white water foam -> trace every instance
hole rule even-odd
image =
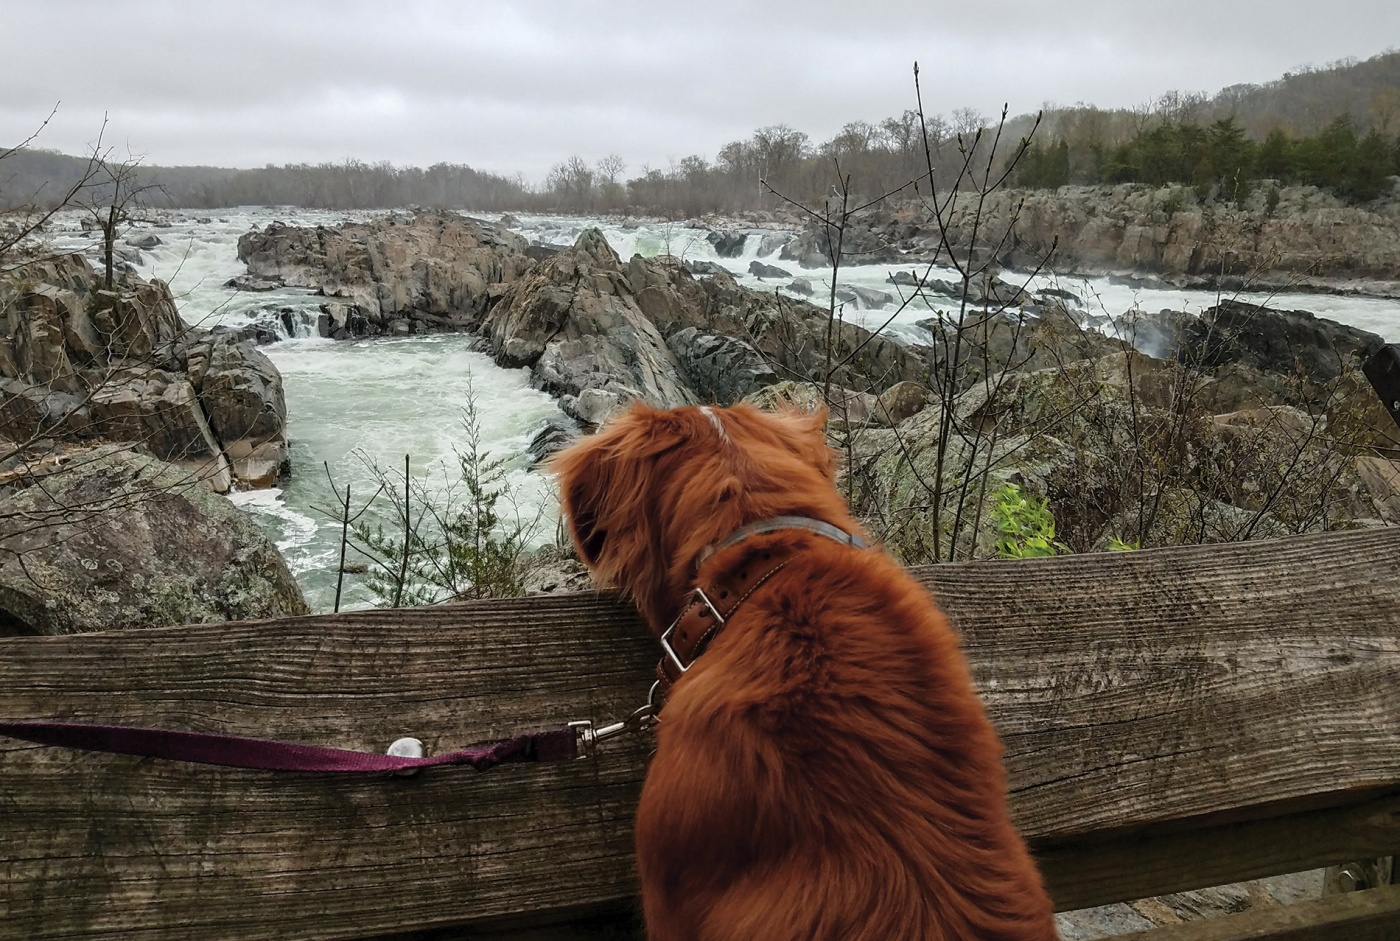
[[[313,337],[320,299],[300,288],[258,293],[232,291],[224,283],[247,270],[235,257],[239,236],[275,221],[310,226],[371,219],[384,213],[247,207],[171,212],[168,227],[138,229],[134,234],[155,233],[163,244],[142,252],[141,275],[168,280],[186,322],[207,326],[269,323],[281,336],[284,310],[293,324],[292,338],[262,348],[283,373],[294,472],[287,488],[238,494],[232,499],[256,515],[287,558],[315,610],[329,609],[339,554],[339,527],[324,510],[335,504],[322,462],[342,488],[348,483],[357,507],[375,486],[366,461],[397,472],[406,453],[412,455],[414,473],[437,482],[452,466],[469,385],[476,396],[486,448],[509,461],[509,483],[520,494],[523,514],[543,513],[537,542],[553,538],[556,510],[550,482],[526,468],[525,444],[547,421],[565,418],[547,395],[530,388],[526,371],[501,369],[460,335],[336,342]],[[666,255],[725,265],[742,284],[767,292],[786,286],[788,278],[762,280],[748,273],[749,262],[760,259],[810,281],[820,301],[830,287],[830,270],[803,269],[779,258],[773,245],[760,257],[760,243],[772,230],[750,229],[739,257],[720,258],[707,238],[709,230],[672,222],[521,215],[515,231],[538,244],[570,246],[587,227],[598,227],[621,257]],[[1076,294],[1087,316],[1112,317],[1133,309],[1202,311],[1220,300],[1216,293],[1131,287],[1105,279],[1060,279],[1036,278],[1031,290],[1052,286]],[[887,279],[898,270],[956,282],[956,271],[917,265],[866,265],[842,268],[840,283],[889,293],[894,301],[869,310],[844,309],[844,317],[911,341],[927,338],[917,322],[934,315],[927,302],[899,309],[900,290]],[[1306,310],[1400,341],[1400,302],[1368,297],[1308,294],[1244,295],[1240,299],[1277,308]],[[57,249],[84,251],[96,244],[75,213],[58,217],[49,238]],[[370,604],[369,595],[350,578],[348,604]]]

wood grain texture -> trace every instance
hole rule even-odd
[[[1140,832],[1115,838],[1037,845],[1038,860],[1058,910],[1071,910],[1322,867],[1332,861],[1352,859],[1363,846],[1372,854],[1390,853],[1400,844],[1400,794],[1388,794],[1372,800],[1218,825],[1196,820],[1194,829]]]
[[[1015,817],[1046,861],[1054,895],[1079,906],[1283,870],[1317,851],[1336,861],[1378,853],[1368,819],[1394,821],[1394,806],[1380,799],[1400,782],[1400,529],[1238,545],[939,567],[918,572],[962,630],[975,677],[1005,738]],[[607,746],[602,759],[552,766],[434,770],[412,778],[359,779],[221,769],[70,752],[0,739],[0,938],[353,938],[472,924],[539,921],[628,899],[634,891],[630,824],[650,742],[634,739]],[[422,738],[433,752],[575,718],[619,718],[644,699],[656,657],[655,645],[631,611],[611,598],[582,594],[541,599],[57,638],[25,638],[0,642],[0,716],[163,725],[378,750],[403,734]],[[1236,838],[1228,866],[1241,872],[1197,882],[1162,847],[1208,846],[1189,832],[1256,821],[1257,828],[1330,810],[1337,826],[1253,831],[1298,834],[1293,847],[1257,847]],[[1129,879],[1104,882],[1107,860],[1157,860]]]
[[[1243,913],[1167,926],[1151,930],[1118,936],[1114,941],[1396,941],[1400,936],[1400,887],[1388,887],[1335,895],[1274,908],[1257,908]]]

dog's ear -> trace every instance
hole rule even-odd
[[[556,454],[548,462],[547,469],[559,480],[561,505],[580,557],[592,569],[598,569],[612,525],[640,512],[638,504],[647,488],[647,477],[652,458],[675,445],[681,438],[675,416],[638,402],[597,431]]]
[[[548,460],[547,469],[559,481],[561,509],[565,516],[581,559],[590,567],[599,562],[607,531],[600,527],[601,502],[606,491],[607,477],[604,444],[596,435],[581,440],[568,448],[557,453]]]
[[[828,443],[825,430],[830,412],[824,404],[814,409],[781,408],[769,414],[777,423],[789,448],[828,478],[834,480],[836,471],[835,455]]]

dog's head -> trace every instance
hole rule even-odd
[[[850,519],[834,486],[835,460],[823,433],[825,414],[791,411],[768,413],[751,407],[655,409],[639,403],[595,433],[554,456],[549,466],[559,479],[562,506],[580,557],[600,583],[624,590],[656,629],[669,623],[693,581],[698,554],[743,524],[779,515],[810,515],[842,525]]]

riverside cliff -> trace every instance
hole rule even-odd
[[[1400,297],[1400,197],[1393,196],[1354,207],[1315,187],[1276,187],[1265,181],[1241,204],[1198,198],[1193,188],[1177,185],[1064,186],[1057,190],[1001,190],[990,195],[977,215],[975,198],[961,196],[947,218],[948,239],[955,251],[966,253],[975,228],[980,233],[978,249],[993,252],[1003,267],[1030,271],[1049,259],[1049,268],[1062,274],[1154,276],[1175,287],[1288,286],[1293,289],[1341,290]],[[928,209],[916,202],[884,203],[855,216],[845,235],[843,251],[872,262],[930,261],[940,253],[939,231]],[[814,267],[825,264],[826,232],[811,226],[785,248],[781,257]],[[1014,229],[1014,235],[1003,242],[1001,234]]]
[[[41,437],[73,442],[96,440],[136,442],[158,459],[181,463],[222,493],[233,485],[270,486],[287,473],[286,411],[280,373],[266,356],[232,334],[192,328],[181,320],[167,286],[159,280],[147,282],[127,275],[110,291],[81,255],[64,255],[33,261],[8,272],[0,282],[0,437],[20,445]]]

